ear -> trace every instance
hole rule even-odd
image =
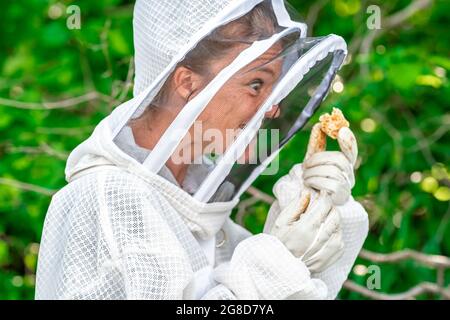
[[[201,76],[185,66],[181,66],[176,68],[174,72],[173,78],[173,82],[175,90],[178,94],[180,96],[186,101],[192,97],[194,93],[200,89],[201,81]]]

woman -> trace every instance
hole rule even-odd
[[[67,185],[54,196],[46,217],[38,263],[36,299],[334,299],[345,280],[367,234],[367,217],[365,211],[352,197],[354,155],[343,152],[318,152],[296,166],[273,187],[277,199],[271,207],[263,234],[253,235],[233,222],[229,216],[240,195],[276,155],[280,148],[301,128],[324,97],[334,74],[342,63],[345,44],[336,36],[325,39],[305,39],[305,25],[291,20],[282,1],[153,1],[137,0],[134,11],[134,32],[136,71],[134,97],[120,106],[97,126],[93,134],[70,154],[66,169]],[[255,143],[264,140],[255,134],[261,128],[277,129],[283,137],[273,150],[258,160]],[[312,191],[307,211],[299,216],[299,200],[305,190]],[[309,101],[301,111],[289,106],[290,97],[299,104],[302,90]],[[309,80],[324,70],[325,74],[318,84]]]

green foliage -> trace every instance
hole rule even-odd
[[[371,229],[364,248],[381,253],[410,248],[427,253],[450,255],[449,165],[450,89],[448,81],[450,43],[449,22],[450,2],[437,0],[431,8],[420,11],[400,26],[384,30],[382,21],[382,35],[374,41],[368,54],[361,53],[358,44],[340,73],[344,89],[341,93],[331,93],[320,112],[330,111],[333,106],[341,108],[347,116],[358,139],[360,160],[354,197],[362,203],[369,213]],[[124,87],[133,50],[131,21],[133,1],[118,0],[42,1],[4,1],[0,15],[0,97],[12,101],[29,102],[60,101],[95,91],[115,99],[123,100],[132,95]],[[9,183],[12,179],[55,191],[64,186],[65,157],[78,143],[87,138],[94,127],[117,103],[99,97],[70,107],[47,110],[35,110],[12,107],[9,102],[0,102],[0,290],[0,299],[32,299],[34,294],[34,277],[41,232],[50,199],[48,195],[23,189]],[[366,26],[368,3],[354,0],[326,0],[314,24],[313,35],[340,34],[351,44],[356,44],[370,33]],[[381,264],[383,292],[401,292],[422,281],[436,281],[434,272],[409,262],[398,265]],[[280,173],[275,176],[261,176],[255,183],[256,187],[270,194],[275,181],[303,158],[310,125],[287,146],[280,156]],[[260,233],[268,210],[268,204],[256,203],[245,217],[244,222],[251,231]],[[69,30],[66,26],[66,7],[76,3],[81,9],[81,30]],[[396,0],[387,2],[375,1],[384,16],[389,16],[407,6],[411,1]],[[312,6],[317,6],[318,1],[292,0],[292,5],[306,18]],[[367,276],[351,272],[350,277],[358,283],[365,284]],[[362,298],[357,294],[342,290],[340,297],[346,299]],[[367,265],[371,262],[359,259],[356,263]]]

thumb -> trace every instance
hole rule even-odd
[[[357,141],[352,131],[347,127],[343,127],[339,130],[337,138],[340,148],[344,154],[353,166],[354,167],[355,166],[358,153]]]
[[[313,154],[322,151],[324,151],[326,147],[326,136],[321,129],[321,125],[320,123],[316,123],[312,128],[307,148],[307,151],[303,162],[304,162]]]

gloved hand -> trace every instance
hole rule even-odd
[[[339,130],[338,139],[342,152],[329,152],[323,151],[325,147],[325,138],[320,132],[320,123],[313,127],[304,163],[293,167],[288,175],[281,178],[274,186],[274,193],[277,199],[270,209],[264,231],[278,237],[294,255],[302,259],[311,272],[320,272],[335,262],[342,254],[344,247],[339,215],[333,206],[342,204],[347,201],[354,183],[353,166],[356,160],[357,152],[356,140],[350,129],[344,127]]]
[[[311,272],[319,272],[333,263],[340,257],[343,248],[342,235],[340,227],[340,217],[337,211],[332,208],[332,201],[326,190],[316,193],[312,196],[318,196],[314,199],[311,199],[310,203],[305,212],[298,217],[299,207],[299,201],[291,201],[280,213],[269,233],[279,238],[291,252],[295,256],[301,259]]]
[[[347,202],[355,182],[354,171],[354,167],[357,157],[357,147],[356,140],[351,130],[347,127],[343,127],[338,131],[337,140],[342,151],[323,151],[317,150],[315,131],[320,130],[320,124],[316,124],[313,128],[308,146],[308,148],[303,165],[303,182],[305,186],[318,190],[327,190],[331,197],[334,205],[342,205]]]

